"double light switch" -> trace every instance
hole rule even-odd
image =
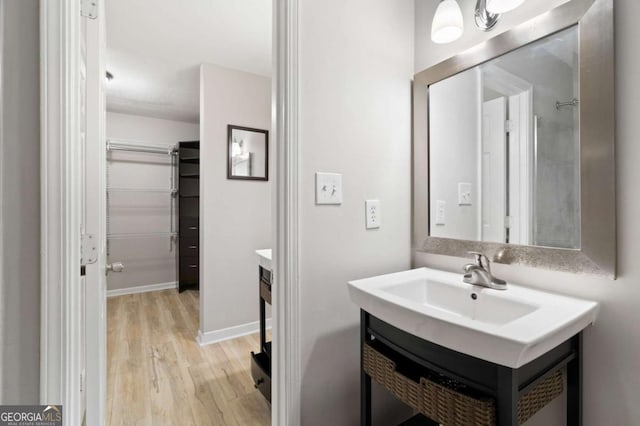
[[[342,174],[334,173],[328,173],[316,172],[316,204],[321,205],[339,205],[343,203],[342,178]]]

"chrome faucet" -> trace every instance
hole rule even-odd
[[[486,255],[479,252],[474,252],[470,251],[469,254],[475,256],[475,263],[466,264],[463,268],[465,273],[463,279],[464,282],[470,284],[498,290],[506,290],[507,286],[505,281],[495,277],[491,273],[490,262]]]

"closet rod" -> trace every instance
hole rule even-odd
[[[129,151],[150,153],[154,153],[170,155],[174,155],[176,152],[175,146],[161,146],[147,145],[115,140],[108,140],[106,147],[107,151]]]

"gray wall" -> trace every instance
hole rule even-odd
[[[206,333],[258,321],[258,260],[255,249],[271,248],[272,230],[271,185],[273,181],[273,169],[269,181],[227,180],[227,124],[269,130],[271,121],[271,85],[270,78],[204,63],[201,67],[201,100],[200,123],[201,127],[200,196],[200,244],[201,332]]]
[[[409,268],[410,264],[411,81],[413,73],[413,2],[400,0],[302,0],[301,4],[300,41],[300,140],[302,161],[301,174],[301,258],[300,285],[302,353],[302,422],[305,426],[354,425],[359,423],[359,308],[349,300],[346,283],[350,280]],[[314,172],[342,172],[344,201],[341,206],[316,206],[314,194],[315,182]],[[380,199],[382,226],[377,230],[365,230],[365,199]],[[390,408],[388,404],[375,404],[377,425],[397,424],[393,416],[404,412],[402,407]]]
[[[640,333],[637,325],[640,321],[640,264],[636,258],[640,248],[640,202],[636,188],[640,178],[640,168],[636,165],[640,156],[638,108],[640,104],[640,87],[636,81],[640,71],[640,52],[637,47],[640,31],[636,21],[640,13],[640,2],[632,0],[615,1],[616,73],[616,126],[617,208],[618,232],[617,239],[619,278],[615,281],[596,277],[582,276],[517,266],[495,265],[494,272],[501,278],[538,288],[600,301],[602,306],[598,322],[585,332],[584,351],[584,426],[621,425],[636,425],[640,416],[638,397],[640,390],[640,370],[637,363],[640,358]],[[433,12],[426,10],[433,3],[416,0],[417,11],[421,9],[416,15],[416,69],[420,70],[441,59],[442,48],[431,48],[425,42]],[[564,398],[560,398],[542,411],[527,424],[533,425],[553,426],[564,424]],[[417,264],[457,271],[466,260],[442,256],[417,255]],[[544,11],[557,1],[526,2],[526,5]],[[464,14],[469,14],[474,1],[464,0],[461,4]],[[458,51],[457,46],[450,46],[446,52],[450,55]]]
[[[125,264],[125,271],[108,275],[108,290],[126,289],[140,286],[176,282],[176,244],[171,242],[169,237],[113,239],[109,241],[109,263],[121,261]],[[109,233],[131,233],[168,232],[171,228],[171,197],[169,193],[147,192],[128,192],[110,191],[109,196]],[[144,144],[172,147],[179,141],[199,140],[199,124],[110,112],[108,112],[106,122],[107,138],[125,139]],[[171,188],[171,168],[169,156],[165,155],[124,152],[112,152],[108,159],[108,183],[110,187],[123,188]]]
[[[2,274],[0,285],[0,404],[22,404],[37,403],[39,399],[40,301],[40,137],[39,114],[39,9],[37,0],[0,0],[0,29],[2,78],[0,138],[0,177],[1,193],[0,234],[2,239],[0,250],[0,270]]]

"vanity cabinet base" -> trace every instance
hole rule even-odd
[[[548,403],[562,393],[563,371],[567,376],[567,424],[573,426],[581,425],[581,334],[577,335],[533,361],[517,369],[506,367],[463,354],[426,341],[396,328],[362,310],[361,325],[361,425],[371,425],[371,382],[372,378],[413,409],[431,418],[435,422],[407,424],[431,424],[464,425],[468,424],[510,426],[522,424]]]
[[[260,266],[259,269],[259,304],[260,326],[260,353],[251,352],[251,358],[252,364],[251,371],[255,386],[270,403],[271,401],[271,342],[267,341],[266,330],[266,303],[271,304],[271,288],[272,284],[271,279],[272,275],[270,271]]]
[[[439,426],[439,423],[435,422],[420,414],[414,416],[406,421],[400,424],[399,426]]]
[[[252,363],[251,368],[251,373],[254,381],[254,385],[263,395],[271,403],[271,364],[270,357],[265,352],[255,353],[251,352],[251,359]]]

